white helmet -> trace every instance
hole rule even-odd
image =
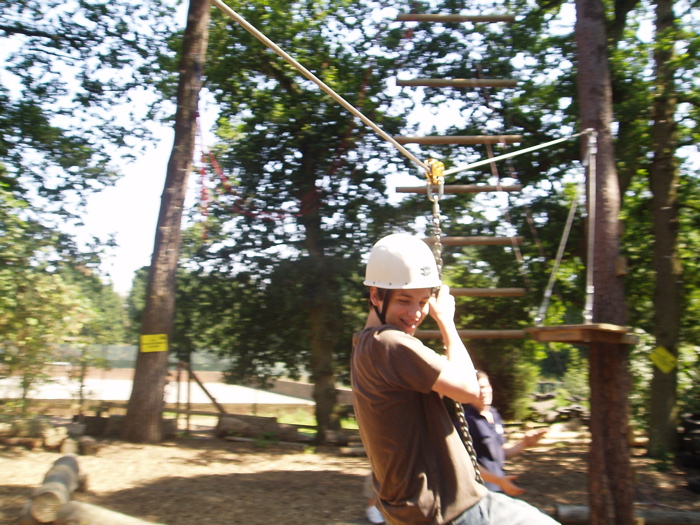
[[[441,279],[439,275],[434,255],[428,245],[421,239],[409,234],[392,234],[381,239],[373,247],[367,264],[364,285],[387,289],[408,289],[433,288],[441,285]]]

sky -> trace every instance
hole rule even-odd
[[[164,187],[167,163],[172,145],[172,132],[164,128],[161,132],[162,137],[157,147],[150,149],[133,163],[121,166],[123,176],[114,186],[93,195],[89,199],[81,233],[93,235],[105,239],[113,233],[118,247],[110,251],[102,266],[102,270],[106,278],[112,282],[115,289],[120,295],[126,295],[130,289],[134,273],[137,269],[150,264],[160,203],[160,196]]]

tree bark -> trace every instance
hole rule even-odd
[[[334,293],[335,285],[330,276],[333,270],[329,269],[323,248],[321,223],[319,214],[315,212],[302,217],[302,221],[306,233],[305,244],[314,269],[312,276],[316,283],[308,288],[313,291],[314,296],[309,298],[311,305],[309,309],[310,349],[311,355],[310,368],[314,385],[313,395],[315,403],[315,415],[317,423],[316,444],[326,443],[326,431],[334,429],[333,414],[337,399],[333,358],[333,336],[329,326],[330,317],[333,313],[332,308],[328,303],[328,298]],[[309,188],[315,188],[315,183]]]
[[[620,192],[615,165],[613,141],[611,132],[612,114],[612,97],[605,28],[605,10],[600,0],[576,0],[577,15],[576,28],[578,67],[578,84],[582,128],[597,131],[597,152],[595,165],[588,167],[589,182],[595,176],[592,192],[589,196],[588,225],[595,249],[592,260],[593,309],[592,322],[624,325],[626,321],[623,282],[616,274],[615,263],[619,255],[619,224]],[[633,485],[627,436],[629,412],[628,401],[629,379],[627,364],[627,347],[621,344],[590,343],[591,427],[591,450],[589,464],[591,523],[595,525],[630,525],[634,523],[633,502]]]
[[[675,156],[677,145],[677,126],[675,120],[677,101],[674,79],[675,69],[673,65],[675,57],[673,38],[675,26],[672,0],[656,0],[656,34],[654,56],[656,72],[656,94],[653,107],[652,141],[653,158],[649,171],[649,183],[652,194],[654,243],[653,264],[656,275],[654,297],[655,314],[654,331],[657,346],[664,348],[677,358],[681,315],[682,311],[682,270],[678,249],[678,208],[677,189],[679,182],[678,168]],[[678,450],[677,423],[677,368],[665,372],[654,366],[651,387],[648,452],[653,457],[661,458]]]
[[[174,130],[174,144],[168,165],[164,190],[162,197],[147,287],[146,303],[140,335],[164,335],[167,342],[171,340],[175,308],[176,274],[181,242],[181,222],[188,177],[191,169],[195,143],[197,107],[207,46],[210,11],[209,0],[190,0],[186,29],[184,33]],[[136,362],[132,393],[130,398],[122,437],[130,441],[156,443],[162,441],[163,433],[161,420],[164,403],[164,391],[168,361],[167,344],[165,351],[144,352],[144,346],[141,342]]]

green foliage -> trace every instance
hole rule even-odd
[[[0,183],[17,197],[30,198],[48,211],[64,214],[74,213],[73,207],[90,192],[110,184],[117,177],[111,162],[117,152],[144,145],[149,133],[146,124],[151,110],[136,114],[134,100],[142,100],[147,108],[148,88],[166,74],[158,67],[162,39],[167,30],[169,7],[162,1],[135,2],[126,1],[108,2],[94,0],[68,3],[52,0],[37,1],[0,1],[0,38],[7,53],[2,63],[3,79],[0,89],[0,161],[4,166]],[[115,113],[114,108],[123,108],[122,115]]]
[[[563,376],[560,387],[557,391],[557,396],[559,403],[563,406],[568,406],[574,401],[578,404],[587,406],[590,390],[588,376],[588,359],[582,356],[578,348],[572,347],[568,353],[568,362],[566,367],[566,371]]]
[[[80,347],[92,343],[121,342],[123,311],[120,299],[110,287],[105,286],[90,268],[98,262],[96,254],[78,252],[68,237],[43,226],[32,218],[24,218],[26,204],[0,188],[0,296],[0,375],[19,377],[23,411],[28,409],[27,397],[35,386],[48,379],[46,368],[61,355],[59,345],[67,343]]]
[[[1,307],[0,328],[3,338],[0,348],[2,354],[3,374],[7,376],[19,376],[24,412],[28,407],[28,397],[34,386],[47,378],[45,371],[47,367],[54,359],[57,344],[78,336],[82,328],[92,318],[89,304],[80,295],[79,290],[63,281],[59,275],[40,270],[26,269],[22,271],[14,271],[0,270],[0,286],[3,292],[10,294],[13,303],[10,308]]]
[[[232,21],[217,13],[213,16],[207,62],[207,85],[219,102],[220,116],[217,133],[222,142],[213,151],[229,182],[222,182],[216,173],[208,185],[216,198],[208,204],[207,239],[193,239],[186,266],[195,269],[181,291],[178,307],[204,300],[200,310],[215,314],[216,323],[191,310],[178,326],[193,337],[180,348],[205,348],[232,359],[228,380],[249,384],[263,382],[283,372],[293,378],[308,372],[313,382],[331,376],[346,382],[352,333],[363,325],[361,256],[383,234],[406,217],[387,204],[385,174],[404,167],[407,162],[351,114]],[[312,1],[301,4],[274,2],[232,2],[231,7],[389,133],[397,133],[401,119],[388,115],[392,101],[385,91],[390,65],[377,43],[381,37],[381,23],[373,21],[373,4],[356,1]]]

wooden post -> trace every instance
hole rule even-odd
[[[192,371],[190,363],[186,363],[185,365],[189,371],[190,377],[195,379],[195,380],[198,385],[211,401],[215,406],[220,413],[226,414],[226,411],[222,405],[214,398],[194,372]]]
[[[179,429],[180,409],[180,403],[181,395],[180,397],[181,390],[180,385],[182,366],[181,362],[178,362],[177,367],[176,382],[177,386],[176,391],[176,429]]]

